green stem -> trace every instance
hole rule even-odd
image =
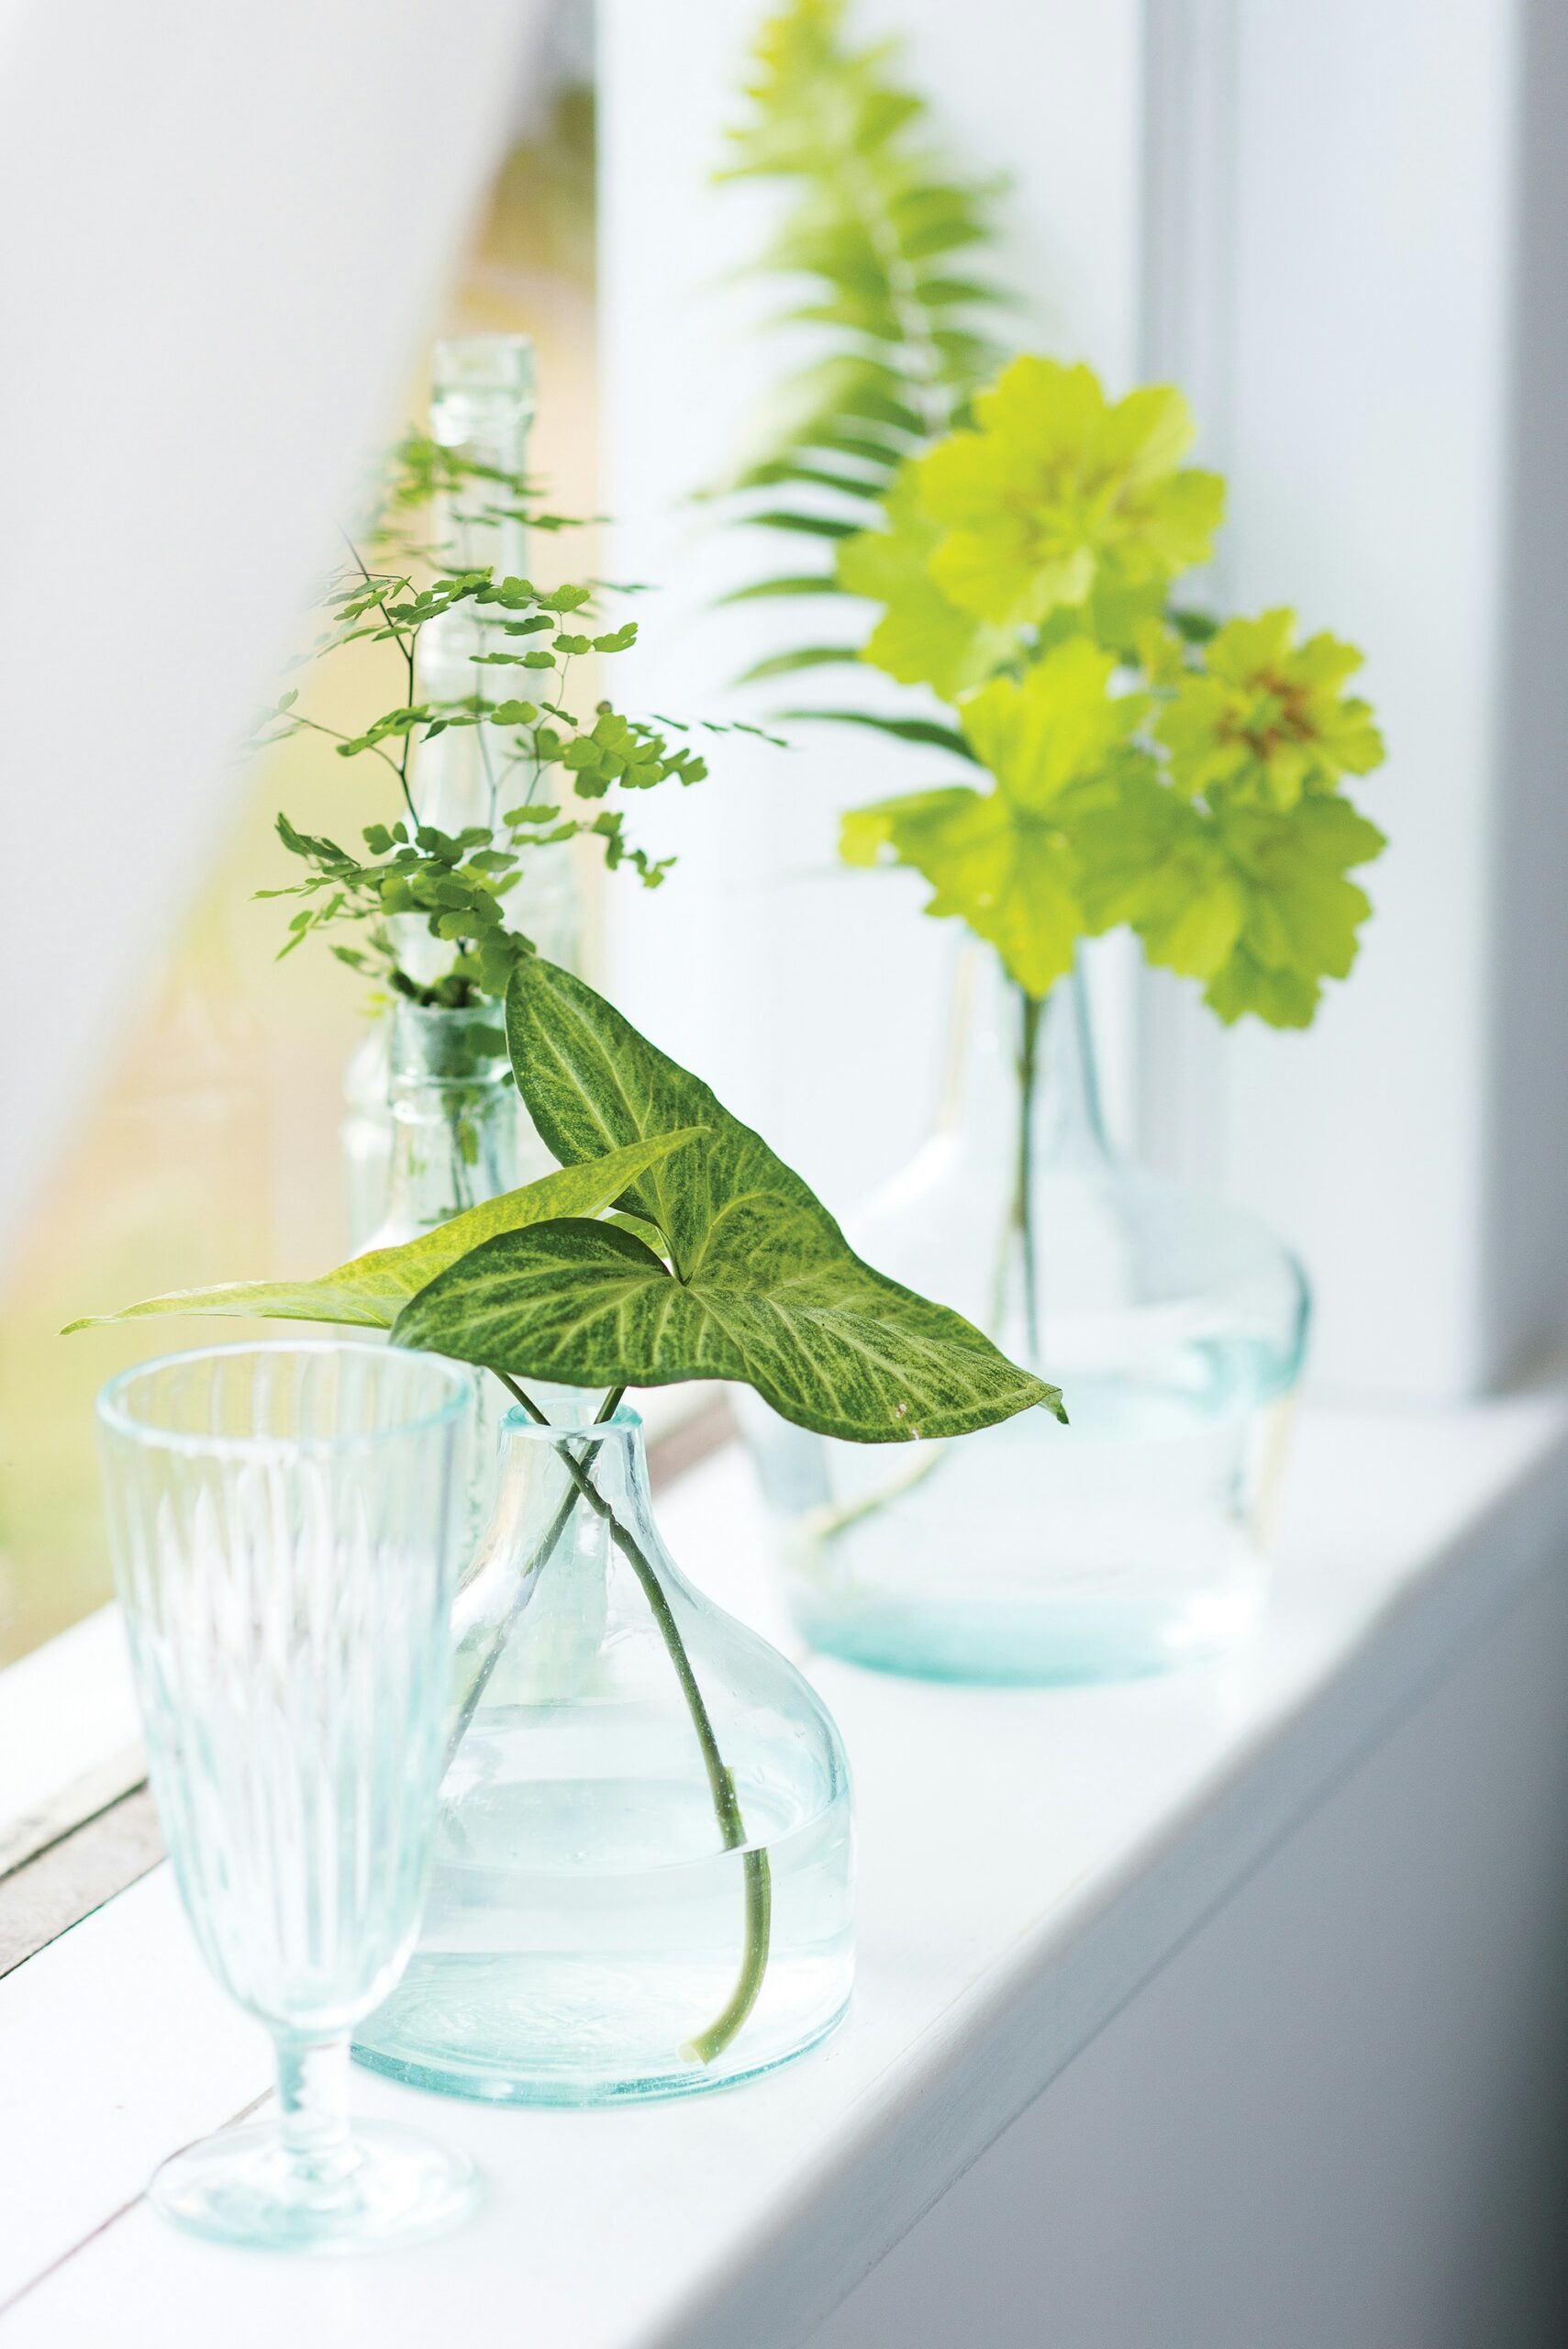
[[[637,1576],[676,1674],[699,1744],[716,1819],[727,1850],[743,1849],[748,1839],[732,1774],[724,1762],[707,1709],[679,1629],[658,1574],[629,1530],[619,1520],[567,1444],[555,1447],[577,1492],[606,1524],[610,1536]],[[687,2051],[706,2065],[712,2062],[736,2036],[754,2006],[765,1975],[771,1938],[772,1876],[765,1850],[743,1850],[745,1930],[741,1965],[733,1992],[718,2016],[687,2043]],[[550,1426],[547,1416],[508,1375],[497,1370],[495,1374],[537,1425]],[[616,1389],[606,1397],[595,1424],[608,1420],[625,1390]],[[550,1547],[558,1541],[572,1502],[569,1495],[565,1511],[549,1537]]]
[[[405,659],[407,683],[406,702],[410,708],[414,703],[416,659],[415,651],[416,629],[406,638],[389,618],[384,591],[373,598]],[[405,732],[401,758],[395,768],[408,817],[417,833],[419,826],[418,814],[412,797],[408,778],[411,735]],[[340,530],[353,560],[367,585],[374,589],[375,583],[355,542],[346,530]]]
[[[1033,1113],[1038,1073],[1038,1045],[1043,1001],[1020,989],[1021,1015],[1020,1047],[1017,1064],[1019,1086],[1019,1117],[1016,1185],[1012,1222],[1020,1238],[1025,1294],[1026,1328],[1031,1365],[1040,1360],[1040,1344],[1032,1197]]]
[[[448,1741],[447,1762],[449,1768],[532,1592],[535,1582],[554,1553],[577,1504],[577,1493],[569,1489],[550,1524],[520,1573],[512,1602],[494,1636],[488,1653],[466,1694]],[[537,1419],[542,1418],[520,1388],[503,1374],[495,1373],[506,1387]],[[610,1419],[624,1390],[614,1390],[596,1416],[595,1425]]]

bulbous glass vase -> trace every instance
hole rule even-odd
[[[576,1419],[545,1429],[514,1409],[502,1425],[504,1464],[496,1511],[457,1601],[454,1701],[429,1898],[418,1948],[396,1993],[360,2032],[360,2059],[416,2085],[496,2101],[573,2105],[681,2095],[768,2070],[822,2039],[844,2012],[852,1970],[852,1842],[848,1770],[835,1725],[816,1695],[786,1659],[692,1589],[664,1551],[650,1506],[640,1422],[625,1408],[600,1425],[579,1397]]]
[[[961,967],[945,1097],[936,1132],[907,1169],[848,1224],[853,1245],[877,1267],[966,1314],[1013,1356],[1062,1387],[1068,1428],[1037,1409],[958,1443],[913,1446],[900,1455],[814,1439],[747,1400],[742,1417],[776,1525],[795,1620],[817,1649],[893,1672],[968,1681],[1040,1683],[1129,1676],[1221,1652],[1247,1632],[1264,1594],[1266,1527],[1307,1326],[1307,1290],[1297,1263],[1258,1221],[1217,1199],[1160,1178],[1113,1152],[1102,1124],[1085,994],[1073,977],[1030,1010],[1003,985],[995,957],[971,952]]]

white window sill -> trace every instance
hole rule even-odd
[[[239,2260],[174,2236],[138,2197],[156,2159],[265,2094],[265,2045],[206,1981],[161,1867],[0,1982],[6,2098],[0,2141],[0,2349],[111,2338],[123,2349],[355,2339],[395,2349],[451,2336],[567,2349],[780,2349],[796,2343],[1049,2082],[1531,1579],[1558,1564],[1568,1534],[1568,1400],[1552,1394],[1443,1415],[1307,1417],[1295,1465],[1275,1604],[1257,1642],[1228,1664],[1135,1685],[1051,1693],[928,1688],[822,1664],[813,1671],[841,1724],[856,1772],[862,1831],[861,1976],[851,2019],[827,2049],[735,2094],[610,2114],[523,2114],[422,2098],[357,2073],[361,2110],[406,2112],[475,2154],[492,2184],[482,2218],[444,2243],[329,2273],[304,2263]],[[701,1583],[778,1638],[750,1474],[732,1449],[689,1474],[662,1504],[673,1546]]]
[[[143,1776],[139,1727],[117,1608],[106,1606],[0,1673],[0,1876]]]

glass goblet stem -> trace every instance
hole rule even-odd
[[[350,2042],[347,2032],[327,2040],[306,2040],[282,2033],[276,2040],[277,2093],[281,2139],[293,2166],[303,2178],[314,2183],[346,2167],[351,2146],[349,2104]]]

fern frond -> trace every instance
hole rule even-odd
[[[745,87],[747,117],[729,133],[725,179],[773,180],[788,191],[784,217],[751,273],[788,281],[790,298],[772,324],[789,335],[813,334],[818,356],[779,384],[742,464],[714,493],[736,523],[829,542],[883,524],[882,503],[902,462],[948,429],[1006,353],[995,332],[1011,297],[972,271],[971,254],[994,242],[996,185],[958,177],[932,146],[927,101],[896,79],[896,43],[856,44],[847,23],[849,0],[789,0],[759,31]],[[842,594],[832,568],[737,589],[728,597]],[[782,651],[748,672],[750,679],[777,675],[834,656],[819,644]]]

